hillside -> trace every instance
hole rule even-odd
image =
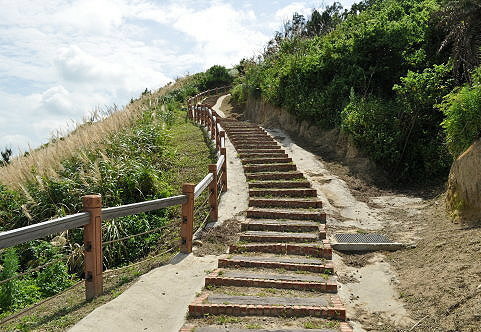
[[[95,114],[66,136],[52,139],[49,143],[16,158],[0,168],[0,231],[15,229],[47,220],[82,212],[82,196],[93,193],[100,194],[105,208],[172,196],[180,193],[183,183],[200,181],[208,170],[208,165],[216,161],[209,139],[201,128],[186,119],[182,106],[186,99],[200,90],[227,83],[230,77],[224,67],[216,66],[206,72],[179,79],[154,92],[146,91],[138,98],[121,110],[113,109],[105,114]],[[59,293],[82,280],[83,250],[83,229],[75,229],[3,250],[0,254],[2,258],[0,308],[0,318],[7,317],[18,310]],[[176,231],[178,208],[165,208],[156,211],[107,221],[102,224],[103,241],[112,242],[104,247],[104,270],[110,270],[137,262],[147,257],[166,251],[177,250],[178,235]],[[125,236],[148,233],[126,241],[121,241]],[[25,272],[26,276],[8,281],[11,277]],[[200,210],[200,215],[206,215],[208,211]],[[144,270],[150,268],[152,264],[145,264]],[[167,258],[160,257],[158,264]],[[120,286],[118,280],[112,285]],[[126,275],[127,281],[133,276]]]

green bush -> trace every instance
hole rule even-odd
[[[399,99],[388,100],[374,97],[364,98],[352,96],[349,103],[342,112],[342,128],[352,136],[356,144],[374,161],[382,168],[391,175],[394,182],[407,182],[423,180],[427,177],[431,179],[435,179],[446,174],[450,164],[451,159],[444,146],[442,133],[436,125],[429,120],[429,115],[423,114],[413,114],[407,106]],[[436,131],[439,135],[432,135]]]
[[[8,248],[3,255],[3,261],[2,268],[0,272],[0,281],[8,279],[15,276],[17,271],[19,267],[19,260],[14,248]],[[15,279],[4,283],[0,287],[0,308],[2,312],[7,310],[13,306],[15,299]]]
[[[208,69],[205,73],[201,73],[197,85],[200,91],[202,91],[231,84],[234,78],[229,74],[229,72],[224,66],[214,65]]]
[[[464,86],[447,95],[444,101],[439,107],[444,113],[446,117],[442,124],[446,134],[448,148],[452,155],[456,157],[465,151],[481,134],[481,66],[475,72],[473,76],[473,83]]]

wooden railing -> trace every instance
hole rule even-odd
[[[231,86],[222,86],[224,87],[220,87],[204,91],[188,99],[187,105],[189,110],[190,110],[192,106],[196,105],[202,102],[206,97],[210,96],[219,95],[217,94],[227,93],[231,88]],[[212,106],[214,105],[209,105]]]
[[[11,230],[0,233],[0,249],[14,246],[72,229],[84,227],[84,270],[86,299],[89,300],[101,294],[103,290],[103,257],[102,250],[103,246],[102,239],[102,221],[157,210],[163,208],[181,205],[180,253],[192,253],[192,248],[194,225],[194,212],[195,200],[207,189],[209,209],[208,219],[212,222],[218,221],[218,206],[221,192],[227,191],[227,170],[225,140],[225,132],[217,121],[217,114],[208,107],[197,105],[188,109],[189,117],[195,122],[205,127],[214,141],[218,155],[217,163],[209,165],[209,173],[197,184],[185,183],[182,187],[182,195],[113,207],[102,207],[102,200],[100,195],[87,195],[82,197],[84,212],[50,220]],[[214,89],[192,97],[196,99],[206,95],[213,94]],[[148,233],[140,233],[124,238],[127,239],[131,237]],[[11,278],[0,282],[8,282]],[[26,273],[20,273],[19,277]]]

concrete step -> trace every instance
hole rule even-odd
[[[321,240],[324,242],[304,243],[265,243],[243,244],[230,245],[229,249],[229,253],[245,253],[249,252],[270,253],[288,255],[296,255],[316,257],[331,259],[332,257],[332,249],[328,240]]]
[[[290,181],[286,180],[284,181],[261,181],[249,182],[248,184],[250,189],[251,188],[310,188],[311,186],[310,182],[306,180]]]
[[[287,179],[285,180],[292,179],[302,179],[305,177],[304,176],[301,172],[297,171],[289,171],[287,172],[262,172],[246,174],[246,175],[247,180],[253,180],[257,181],[264,180],[274,180]]]
[[[287,154],[282,151],[276,149],[276,150],[264,152],[265,153],[239,153],[239,157],[242,159],[251,159],[272,158],[287,158],[289,154]]]
[[[271,137],[266,134],[256,134],[253,138],[252,134],[242,134],[244,135],[239,135],[231,136],[231,141],[236,142],[251,142],[255,143],[274,142],[276,141]]]
[[[286,232],[264,231],[246,231],[241,233],[240,234],[240,241],[249,242],[259,242],[263,243],[270,242],[284,242],[307,243],[314,242],[320,240],[318,233],[308,233]]]
[[[281,149],[275,148],[259,149],[255,148],[251,149],[243,149],[237,148],[236,150],[240,157],[246,154],[256,153],[259,154],[263,154],[268,157],[272,154],[278,154],[285,153],[285,151]]]
[[[261,189],[249,189],[249,197],[317,197],[317,190],[310,188],[290,188],[286,189],[268,188]]]
[[[326,239],[326,229],[325,224],[320,224],[314,221],[287,220],[265,219],[249,219],[241,223],[241,231],[264,231],[287,232],[318,232],[320,239]]]
[[[285,255],[246,256],[235,255],[229,258],[220,258],[218,261],[218,267],[249,268],[274,269],[283,269],[293,271],[304,271],[308,272],[334,274],[334,268],[332,262],[322,259],[293,257]]]
[[[346,320],[346,311],[339,298],[335,295],[324,294],[317,297],[293,298],[295,297],[269,297],[247,296],[236,296],[221,294],[211,294],[208,292],[202,292],[189,307],[189,317],[201,317],[209,315],[254,316],[287,317],[314,317],[331,318],[341,320]]]
[[[266,157],[262,158],[241,158],[242,163],[245,165],[267,164],[273,164],[290,163],[292,162],[292,158],[287,157],[283,158],[271,157]]]
[[[249,198],[249,207],[273,207],[296,208],[307,208],[305,209],[314,208],[322,208],[322,202],[316,198],[276,198],[272,199],[268,198]]]
[[[253,329],[233,328],[229,327],[207,326],[200,326],[198,327],[194,326],[188,327],[184,327],[180,332],[243,332],[351,332],[353,331],[349,324],[345,322],[341,322],[339,325],[339,328],[330,328],[314,329],[292,328],[286,328],[264,329],[265,328],[257,329]]]
[[[259,165],[245,165],[243,170],[247,173],[261,172],[286,171],[295,171],[297,167],[293,164],[261,164]]]
[[[224,286],[247,287],[272,288],[281,289],[292,289],[308,291],[314,291],[324,293],[337,293],[337,284],[334,278],[328,275],[311,275],[297,274],[275,273],[259,273],[248,271],[236,271],[220,269],[216,269],[207,276],[205,280],[205,286]]]
[[[247,211],[247,218],[265,218],[284,219],[307,220],[314,220],[322,223],[326,223],[326,214],[318,210],[291,209],[281,209],[269,208],[271,209],[253,207],[249,207]]]

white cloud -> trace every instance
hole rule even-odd
[[[308,5],[304,2],[294,2],[280,9],[275,12],[275,17],[280,21],[286,21],[291,19],[293,15],[293,14],[297,12],[299,14],[304,15],[304,17],[309,17],[312,12],[312,7]]]
[[[0,99],[0,149],[5,142],[15,140],[26,148],[26,136],[33,147],[45,141],[52,130],[65,124],[69,119],[79,120],[91,110],[100,105],[123,104],[146,88],[155,89],[176,77],[206,69],[215,64],[230,66],[260,50],[272,35],[274,22],[278,28],[284,16],[291,16],[294,11],[303,12],[311,9],[302,2],[289,3],[285,0],[266,6],[266,2],[222,0],[211,1],[175,0],[46,0],[34,2],[27,0],[3,1],[0,13]]]

